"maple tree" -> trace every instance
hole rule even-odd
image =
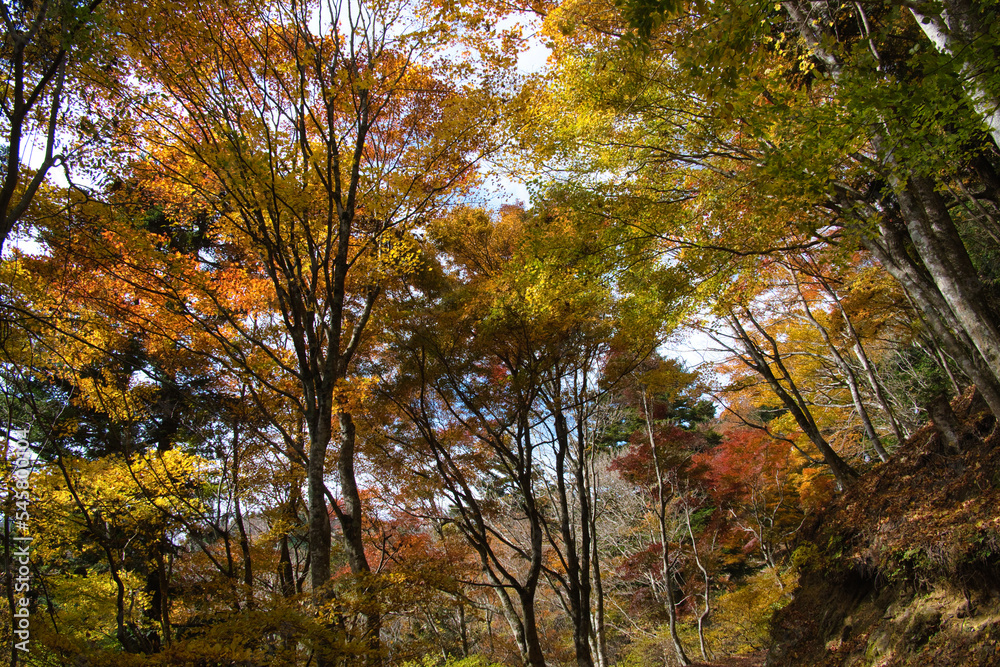
[[[633,407],[642,423],[641,430],[634,435],[635,443],[625,455],[615,460],[611,467],[628,480],[644,489],[656,520],[659,542],[659,566],[670,637],[679,664],[691,664],[678,633],[677,601],[674,593],[675,577],[670,550],[671,530],[668,526],[671,502],[680,495],[692,454],[707,443],[705,435],[694,430],[698,424],[714,416],[714,407],[700,397],[700,389],[696,382],[697,374],[685,371],[677,362],[653,358],[640,366],[624,386],[623,399],[634,403]],[[702,628],[703,616],[699,621],[699,636],[702,652],[706,653]],[[700,562],[695,544],[695,558]],[[685,504],[685,514],[691,509]]]
[[[805,517],[825,501],[832,489],[830,484],[817,474],[818,469],[785,442],[770,437],[764,431],[743,426],[730,430],[715,449],[695,455],[696,465],[704,465],[707,482],[715,501],[738,519],[737,529],[750,535],[770,569],[775,570],[779,561],[777,554],[801,525]]]
[[[448,290],[438,284],[430,308],[422,303],[414,318],[413,330],[401,344],[406,362],[388,393],[417,430],[416,437],[427,447],[459,526],[480,557],[482,568],[500,596],[526,664],[544,664],[535,622],[535,599],[541,576],[549,577],[565,592],[563,600],[574,627],[574,648],[577,664],[592,664],[591,596],[593,569],[592,515],[585,462],[590,439],[586,432],[595,394],[588,378],[615,348],[618,374],[649,352],[658,324],[656,302],[641,291],[615,305],[609,290],[615,266],[587,249],[601,242],[601,229],[562,210],[554,200],[548,207],[531,213],[508,207],[496,222],[480,211],[462,211],[430,230],[450,269],[441,277],[452,282]],[[519,518],[517,530],[498,522],[504,508]],[[507,564],[501,554],[508,549],[526,562],[519,568]],[[615,383],[615,364],[605,369],[606,382]],[[517,610],[505,592],[508,587],[517,594]]]
[[[133,165],[135,177],[152,193],[170,225],[201,224],[206,238],[197,252],[174,259],[162,257],[170,266],[166,280],[140,286],[158,296],[169,291],[171,306],[207,334],[227,367],[253,378],[292,403],[304,418],[309,443],[283,433],[289,453],[306,468],[310,521],[310,579],[318,602],[331,575],[329,508],[336,514],[353,572],[370,571],[363,543],[361,498],[354,469],[356,448],[349,375],[385,282],[395,274],[405,274],[416,257],[407,244],[409,230],[426,219],[444,197],[474,177],[474,164],[491,146],[489,117],[496,109],[489,82],[479,83],[473,69],[451,60],[446,51],[454,37],[449,22],[482,20],[477,13],[407,4],[320,4],[245,6],[192,3],[170,16],[134,8],[124,17],[131,54],[148,94],[138,140],[148,156]],[[338,495],[332,495],[326,481],[328,448],[337,431]],[[379,618],[374,615],[366,632],[374,648],[378,646]],[[447,79],[446,73],[464,77],[467,83]],[[494,58],[505,58],[502,45]]]

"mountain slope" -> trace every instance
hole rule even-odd
[[[773,645],[765,664],[777,667],[858,666],[903,667],[1000,665],[1000,445],[1000,430],[981,400],[970,391],[953,403],[959,449],[948,445],[932,423],[920,430],[885,463],[875,467],[813,522],[794,558],[801,574],[795,599],[772,620]]]

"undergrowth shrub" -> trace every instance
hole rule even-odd
[[[457,658],[449,656],[446,660],[442,655],[425,655],[420,661],[410,661],[403,663],[402,667],[504,667],[496,663],[489,663],[484,657],[475,655],[464,658]]]
[[[744,655],[767,647],[769,642],[770,621],[775,612],[787,605],[791,600],[797,574],[791,570],[779,575],[783,591],[773,570],[765,569],[746,579],[744,583],[716,598],[710,624],[706,629],[706,638],[709,650],[717,656],[733,656]],[[697,646],[696,628],[692,632],[694,644],[689,641],[690,646]]]

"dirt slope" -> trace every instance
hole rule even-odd
[[[775,616],[772,632],[773,646],[764,664],[776,667],[862,667],[1000,666],[1000,428],[979,399],[970,392],[953,403],[959,426],[961,451],[946,447],[933,425],[926,426],[895,453],[891,460],[868,471],[853,489],[836,500],[805,532],[806,539],[794,556],[802,574],[794,601]]]

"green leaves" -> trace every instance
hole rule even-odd
[[[622,13],[630,28],[634,31],[624,36],[624,40],[636,46],[648,46],[650,38],[663,23],[663,22],[679,13],[683,5],[682,0],[615,0],[616,5]]]

